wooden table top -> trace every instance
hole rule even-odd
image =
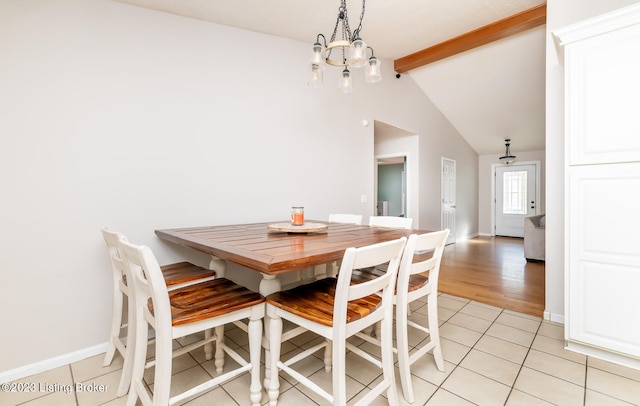
[[[336,223],[320,222],[328,225],[328,230],[320,232],[304,234],[269,231],[267,226],[279,222],[275,222],[157,230],[155,232],[159,238],[203,252],[221,259],[227,260],[268,275],[275,275],[331,262],[342,258],[346,249],[350,247],[359,247],[395,239],[415,233],[422,233],[427,231],[375,227]]]

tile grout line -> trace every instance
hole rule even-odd
[[[533,338],[525,355],[518,369],[518,373],[516,375],[507,397],[504,404],[506,406],[507,403],[513,392],[516,383],[521,373],[525,363],[529,355],[533,345],[542,325],[542,321],[540,321]],[[538,397],[533,395],[526,392],[522,392],[531,396],[546,402],[546,400],[538,398]]]
[[[586,356],[585,361],[585,370],[584,381],[583,400],[583,405],[586,406],[587,392],[587,383],[588,377],[589,361],[588,356]]]
[[[484,337],[486,333],[489,329],[495,322],[500,315],[505,311],[502,308],[496,317],[478,339],[474,343],[470,348],[468,352],[464,355],[451,371],[445,378],[437,387],[431,396],[426,400],[425,404],[429,402],[433,397],[437,391],[441,389],[455,396],[468,402],[473,403],[471,400],[464,398],[459,395],[448,390],[442,387],[452,375],[456,369],[460,368],[467,369],[459,365],[466,359],[469,354],[475,347],[480,340]],[[443,325],[449,322],[456,314],[461,313],[459,312],[474,301],[467,299],[467,302],[442,324]]]
[[[73,373],[72,364],[68,364],[69,371],[71,376],[72,383],[75,387],[75,378]],[[79,401],[77,396],[77,392],[75,390],[73,391],[75,400],[76,406],[79,406]]]

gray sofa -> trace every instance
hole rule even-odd
[[[525,258],[529,261],[545,261],[545,230],[546,216],[544,214],[534,216],[525,218],[524,229],[524,250]]]

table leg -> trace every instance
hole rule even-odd
[[[263,295],[263,296],[267,296],[273,293],[281,291],[281,283],[276,275],[269,275],[263,273],[262,275],[263,277],[260,283],[259,288],[259,293]]]
[[[209,269],[216,271],[216,278],[221,278],[225,277],[227,265],[225,261],[214,256],[211,256],[210,264],[209,265]],[[207,361],[213,358],[213,343],[206,343],[204,347],[205,357]],[[213,332],[210,330],[205,330],[205,338],[209,338]]]
[[[307,284],[313,282],[315,279],[315,267],[311,267],[313,268],[306,268],[299,271],[301,274],[301,281],[303,284]]]
[[[211,260],[209,265],[209,269],[216,271],[216,277],[219,278],[224,278],[226,274],[226,268],[227,266],[226,261],[221,259],[214,256],[211,256]]]

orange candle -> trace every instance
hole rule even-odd
[[[292,207],[291,222],[292,225],[303,225],[304,223],[304,208],[302,207]]]

